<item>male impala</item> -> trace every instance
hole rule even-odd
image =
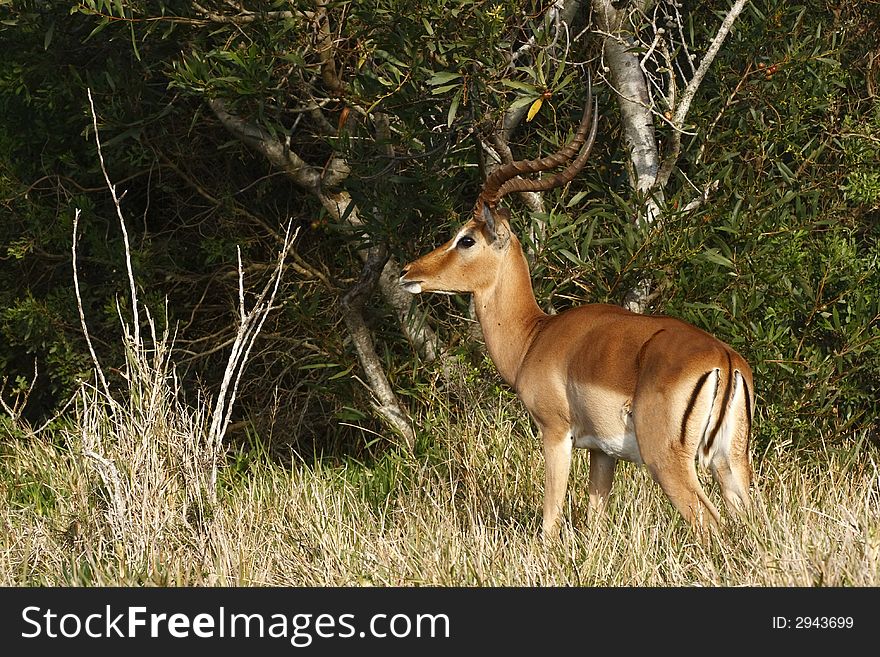
[[[488,177],[476,203],[473,217],[445,244],[404,267],[400,282],[408,292],[472,293],[487,349],[502,378],[515,390],[540,430],[545,460],[543,531],[547,537],[557,533],[574,447],[590,450],[589,485],[590,508],[598,511],[609,494],[617,459],[643,463],[679,512],[705,537],[705,530],[717,528],[720,516],[698,481],[695,460],[712,471],[729,512],[740,516],[749,506],[750,467],[749,441],[754,401],[753,377],[747,361],[729,346],[694,326],[670,317],[639,315],[609,304],[589,304],[549,316],[537,306],[522,246],[511,230],[509,210],[497,207],[500,199],[512,191],[542,191],[569,183],[586,162],[597,132],[590,99],[573,141],[558,152],[542,159],[515,162],[499,167]],[[520,177],[567,164],[561,173],[539,179]]]

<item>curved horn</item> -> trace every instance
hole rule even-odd
[[[596,136],[597,126],[595,119],[598,109],[598,103],[593,104],[591,84],[588,78],[588,95],[583,116],[576,132],[571,141],[554,154],[535,160],[524,160],[512,162],[499,167],[487,178],[479,197],[475,210],[478,214],[483,203],[493,208],[502,197],[513,191],[545,191],[570,182],[586,163]],[[538,179],[521,178],[523,174],[538,173],[567,163],[576,155],[577,156],[564,170],[556,174]]]

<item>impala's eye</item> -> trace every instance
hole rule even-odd
[[[466,235],[461,237],[457,243],[455,247],[460,248],[467,249],[471,247],[475,244],[475,240],[471,237]]]

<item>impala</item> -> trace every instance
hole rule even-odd
[[[589,508],[600,512],[611,488],[618,459],[644,464],[674,506],[703,538],[718,527],[721,517],[698,480],[696,463],[712,472],[729,513],[741,517],[748,508],[751,477],[749,442],[754,403],[752,371],[744,358],[728,345],[692,325],[671,317],[640,315],[610,304],[587,304],[549,316],[539,308],[534,295],[527,260],[512,229],[509,211],[497,205],[500,199],[513,191],[544,191],[569,183],[586,163],[596,135],[595,109],[590,98],[574,138],[557,153],[540,159],[512,162],[497,168],[486,180],[471,217],[448,242],[404,267],[399,283],[409,292],[471,293],[487,350],[503,380],[514,389],[540,431],[545,463],[543,531],[549,538],[557,533],[568,481],[573,448],[589,449]],[[565,166],[561,172],[536,179],[523,176]]]

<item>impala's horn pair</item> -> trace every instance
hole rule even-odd
[[[514,161],[498,167],[487,177],[474,209],[474,215],[485,223],[494,237],[495,231],[494,211],[501,198],[512,192],[529,192],[545,191],[568,184],[585,165],[596,137],[598,105],[593,99],[590,78],[587,80],[587,98],[582,119],[572,140],[556,153],[539,159]],[[542,172],[567,164],[563,170],[555,174],[535,179],[522,176]]]

